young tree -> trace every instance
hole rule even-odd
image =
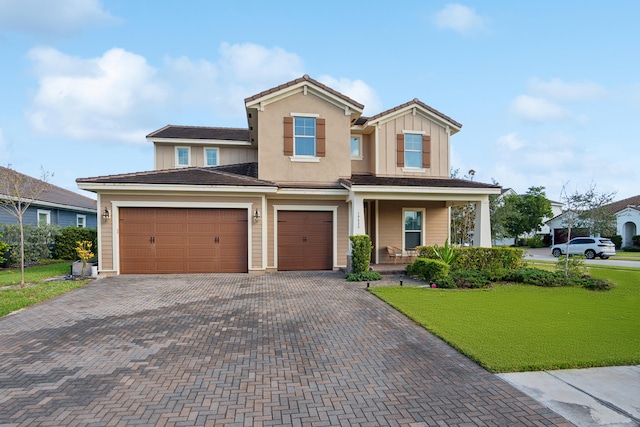
[[[474,205],[470,203],[465,203],[467,204],[458,205],[451,207],[451,241],[459,244],[471,243],[475,226],[475,220],[476,214]],[[476,172],[472,169],[461,179],[473,181]],[[457,169],[452,171],[451,172],[451,178],[457,179],[460,171]]]
[[[607,210],[605,206],[612,202],[615,196],[615,192],[606,192],[600,193],[596,191],[596,186],[593,182],[584,193],[580,193],[576,188],[572,193],[568,193],[566,189],[566,185],[562,185],[561,200],[564,204],[563,212],[564,222],[567,227],[567,242],[565,264],[565,275],[569,275],[569,261],[568,263],[571,235],[571,230],[578,225],[582,227],[587,228],[592,236],[615,233],[615,215]]]
[[[23,222],[24,214],[34,201],[39,199],[42,194],[49,188],[48,180],[51,174],[42,170],[42,178],[39,180],[20,173],[12,169],[10,165],[7,167],[0,167],[0,208],[17,219],[20,230],[20,242],[21,286],[24,286],[24,226]]]
[[[519,236],[537,230],[543,223],[543,218],[552,216],[551,203],[547,198],[543,187],[539,187],[531,186],[524,195],[512,195],[505,198],[504,201],[505,216],[504,225],[509,235],[513,237],[516,244]]]

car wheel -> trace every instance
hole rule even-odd
[[[610,256],[600,255],[600,258],[604,260],[608,259],[609,257]]]
[[[591,250],[587,250],[585,253],[586,260],[587,259],[594,259],[596,255],[595,251]]]
[[[553,248],[552,255],[555,257],[559,257],[561,254],[561,250],[557,248],[555,248],[554,250]]]

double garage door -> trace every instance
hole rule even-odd
[[[121,208],[119,212],[120,272],[124,274],[200,273],[209,272],[248,272],[248,227],[247,210],[239,209],[198,209],[176,208]]]

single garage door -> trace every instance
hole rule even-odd
[[[333,268],[333,213],[325,211],[314,212],[300,211],[278,211],[278,270],[329,270]]]
[[[205,272],[248,272],[248,228],[247,211],[240,209],[144,208],[119,208],[119,228],[120,272],[124,274],[200,273]]]

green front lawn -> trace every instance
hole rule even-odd
[[[616,253],[615,257],[611,258],[612,259],[619,260],[640,261],[640,252],[627,252],[618,250]]]
[[[0,270],[0,317],[17,310],[34,304],[40,302],[82,286],[88,282],[86,280],[78,281],[59,280],[49,281],[43,281],[46,279],[66,275],[70,273],[70,262],[63,262],[54,264],[44,265],[25,268],[25,286],[21,288],[19,285],[21,280],[21,274],[19,269],[10,269]]]
[[[605,267],[592,267],[592,276],[610,278],[617,286],[611,291],[591,291],[581,288],[546,288],[524,285],[498,285],[491,289],[473,290],[449,290],[418,287],[372,287],[370,291],[452,345],[464,354],[493,372],[504,372],[619,365],[634,365],[640,363],[640,270]]]

